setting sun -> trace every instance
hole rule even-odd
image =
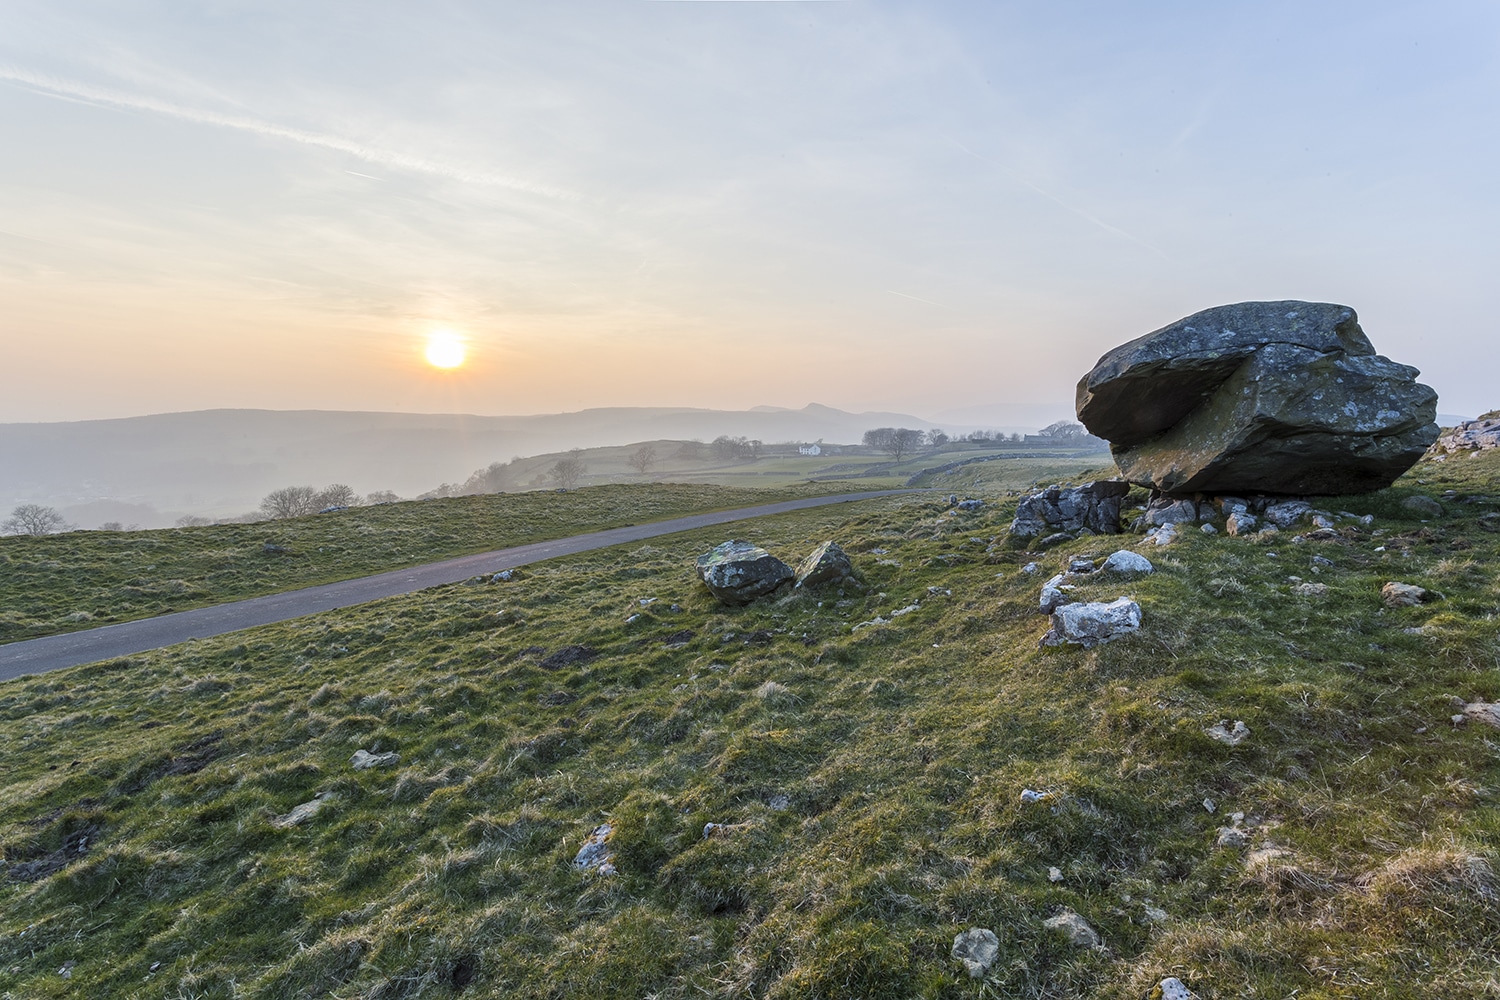
[[[429,335],[424,355],[429,364],[440,369],[450,369],[458,367],[463,364],[466,354],[465,347],[461,339],[451,332],[439,331]]]

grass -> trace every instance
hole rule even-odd
[[[616,484],[575,491],[474,496],[384,505],[286,520],[132,532],[76,532],[42,537],[0,536],[0,642],[70,631],[349,578],[446,558],[618,526],[855,488],[837,484],[789,486],[773,491],[708,485]]]
[[[1500,994],[1496,732],[1449,723],[1453,699],[1500,700],[1500,537],[1481,516],[1500,509],[1500,455],[1421,467],[1389,491],[1327,503],[1377,520],[1320,544],[1187,534],[1162,550],[1133,538],[1076,540],[1037,556],[1004,545],[1010,503],[953,515],[934,497],[901,497],[762,520],[733,528],[790,560],[831,536],[851,550],[864,584],[726,609],[696,584],[690,559],[730,533],[719,528],[537,565],[506,585],[451,587],[0,686],[0,997],[97,997],[1140,997],[1164,975],[1177,975],[1203,997],[1492,997]],[[1083,596],[1134,595],[1146,616],[1140,633],[1093,650],[1038,649],[1037,576],[1020,569],[1126,545],[1144,550],[1159,571],[1126,583],[1091,582]],[[1002,951],[986,979],[969,979],[948,953],[954,935],[972,925],[994,929]],[[611,823],[617,876],[576,872],[570,860],[600,822]],[[1106,951],[1078,951],[1042,924],[1064,908],[1080,913],[1103,935]],[[1383,609],[1378,590],[1392,578],[1442,591],[1444,600],[1404,610]],[[1424,523],[1400,506],[1405,496],[1452,490],[1444,517]],[[1233,749],[1204,735],[1215,722],[1240,719],[1252,737]],[[348,757],[358,748],[401,754],[393,768],[353,771]],[[1232,812],[1245,813],[1246,847],[1215,846]],[[325,805],[299,827],[275,822],[318,794]],[[549,670],[548,655],[577,644],[598,654]],[[1317,598],[1294,593],[1292,575],[1328,585]],[[879,626],[852,627],[915,603],[918,609]],[[1022,803],[1023,787],[1055,793],[1042,803]]]

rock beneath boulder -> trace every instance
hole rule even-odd
[[[1402,500],[1401,508],[1423,518],[1438,518],[1443,516],[1445,510],[1439,502],[1429,497],[1421,495],[1414,495]]]
[[[732,539],[718,546],[696,559],[696,569],[699,577],[717,599],[727,604],[744,604],[770,593],[794,578],[795,574],[788,565],[752,543]]]
[[[1383,488],[1409,469],[1437,438],[1435,391],[1414,381],[1419,371],[1377,355],[1350,308],[1335,304],[1283,301],[1241,303],[1208,309],[1109,351],[1077,385],[1077,415],[1090,433],[1110,441],[1115,460],[1127,480],[1172,493],[1257,491],[1288,494],[1358,493]]]
[[[1382,588],[1381,595],[1386,606],[1392,608],[1416,607],[1434,600],[1435,596],[1429,591],[1419,586],[1392,581],[1386,583]]]
[[[1199,518],[1199,505],[1193,500],[1175,498],[1163,495],[1153,496],[1148,503],[1143,517],[1139,523],[1153,527],[1196,522]]]
[[[1043,927],[1061,933],[1068,942],[1078,947],[1097,949],[1103,947],[1103,940],[1096,930],[1082,917],[1075,912],[1069,910],[1043,921]]]
[[[1075,587],[1065,582],[1069,575],[1065,573],[1055,575],[1043,584],[1039,599],[1039,613],[1051,615],[1058,607],[1073,602],[1070,593]]]
[[[982,978],[999,956],[999,938],[991,929],[972,927],[954,937],[951,953],[952,957],[961,961],[970,977]]]
[[[853,568],[849,557],[837,543],[832,541],[825,541],[799,564],[795,572],[796,587],[814,587],[827,583],[839,581],[852,576]]]
[[[1258,524],[1257,518],[1248,513],[1237,511],[1229,515],[1226,520],[1226,534],[1236,537],[1253,533],[1256,529]]]
[[[1313,509],[1310,503],[1300,500],[1285,500],[1267,505],[1263,510],[1263,517],[1274,526],[1278,528],[1288,528],[1310,513]]]
[[[1141,608],[1134,600],[1122,597],[1110,602],[1082,602],[1059,605],[1052,613],[1050,631],[1040,640],[1040,645],[1049,646],[1070,643],[1089,648],[1137,631],[1141,623]]]
[[[1130,550],[1119,550],[1110,555],[1101,566],[1100,571],[1126,575],[1149,574],[1154,571],[1153,564],[1146,558]]]
[[[1085,530],[1098,534],[1120,534],[1120,502],[1130,489],[1130,483],[1110,480],[1101,480],[1080,487],[1065,489],[1056,485],[1021,498],[1009,530],[1012,536],[1024,538],[1036,537],[1050,531],[1074,533]]]

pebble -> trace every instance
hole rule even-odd
[[[350,759],[352,767],[356,770],[363,770],[394,765],[399,761],[399,754],[394,752],[376,753],[362,749],[357,749]]]
[[[1250,731],[1243,721],[1237,719],[1230,728],[1222,721],[1204,731],[1206,735],[1215,740],[1230,746],[1236,746],[1249,737]]]
[[[1085,919],[1075,912],[1070,910],[1043,921],[1043,927],[1062,933],[1069,942],[1076,946],[1097,949],[1103,947],[1103,941],[1098,933]]]
[[[1029,804],[1044,801],[1053,797],[1054,793],[1050,792],[1041,792],[1026,788],[1021,791],[1020,796],[1022,803]]]
[[[1160,1000],[1199,1000],[1198,996],[1190,990],[1178,979],[1174,977],[1167,977],[1162,980],[1155,991],[1152,1000],[1159,996]]]
[[[1053,866],[1048,868],[1048,878],[1050,882],[1057,883],[1063,881],[1064,876],[1059,868]]]
[[[1214,535],[1218,533],[1218,529],[1211,523],[1205,523],[1200,526],[1200,532],[1206,535]]]

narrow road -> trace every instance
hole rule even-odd
[[[0,645],[0,681],[149,651],[193,639],[201,639],[463,581],[474,576],[625,543],[742,520],[886,496],[926,492],[918,489],[894,489],[816,497],[680,517],[652,523],[609,529],[440,561],[370,576],[74,632]]]

